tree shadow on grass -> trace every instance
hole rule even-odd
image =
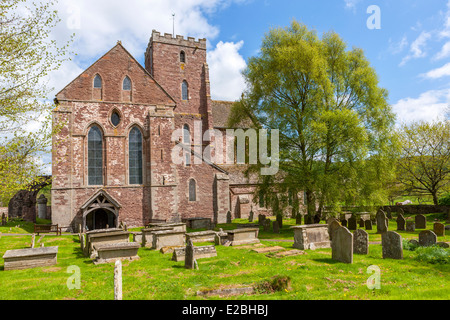
[[[89,257],[85,256],[81,248],[75,247],[73,250],[73,254],[75,254],[76,258],[79,259],[83,259],[83,263],[88,264],[93,264],[93,262]]]

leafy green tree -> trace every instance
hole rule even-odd
[[[433,198],[433,203],[437,206],[439,194],[449,185],[450,179],[450,123],[447,121],[439,121],[429,122],[419,121],[406,125],[405,123],[398,132],[401,140],[402,153],[398,163],[399,172],[398,176],[409,192],[415,192],[425,194],[431,194]]]
[[[370,66],[361,49],[355,48],[348,50],[344,41],[334,32],[325,33],[320,40],[317,34],[294,20],[289,28],[274,28],[268,32],[263,40],[259,56],[250,58],[244,74],[248,88],[240,100],[234,104],[228,125],[233,127],[245,119],[252,123],[253,128],[279,129],[280,169],[284,174],[261,176],[261,190],[268,195],[281,188],[305,191],[308,215],[315,215],[317,207],[320,214],[324,206],[341,202],[362,202],[379,201],[383,196],[377,193],[390,173],[391,163],[388,154],[396,154],[392,131],[395,118],[387,101],[387,91],[379,86],[375,70]],[[258,170],[261,165],[251,166],[249,170]]]
[[[58,69],[62,62],[66,59],[67,47],[70,42],[61,47],[50,36],[50,32],[59,21],[57,11],[52,9],[54,1],[29,4],[26,0],[9,0],[0,2],[0,136],[0,200],[7,201],[14,193],[39,179],[44,163],[39,159],[43,153],[48,153],[51,145],[52,128],[51,121],[51,111],[54,104],[48,100],[47,94],[53,89],[47,86],[45,81],[50,72]]]

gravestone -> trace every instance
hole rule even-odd
[[[369,246],[369,237],[368,233],[364,230],[362,229],[358,229],[353,232],[353,253],[358,254],[368,254]]]
[[[283,225],[283,218],[282,214],[277,214],[276,216],[276,220],[278,224],[279,229],[281,229]]]
[[[348,220],[344,218],[345,219],[341,219],[341,224],[343,227],[347,227],[348,223]]]
[[[1,222],[2,226],[6,225],[7,221],[6,223],[6,217],[5,213],[2,213],[2,215]]]
[[[373,229],[372,222],[370,219],[369,220],[365,220],[365,229],[367,230],[371,230]]]
[[[378,234],[382,234],[388,231],[388,220],[385,213],[381,209],[377,212],[376,216],[377,228],[377,232]]]
[[[339,227],[333,234],[333,240],[331,245],[332,251],[332,259],[338,261],[346,263],[353,263],[353,234],[345,227]]]
[[[190,269],[194,269],[195,267],[195,265],[194,260],[195,262],[194,255],[194,246],[192,241],[190,240],[188,240],[185,250],[185,268]]]
[[[278,221],[273,221],[273,233],[278,233],[276,234],[280,233],[280,231]]]
[[[410,232],[414,232],[415,230],[415,222],[413,221],[406,221],[406,231]]]
[[[44,194],[41,194],[39,198],[36,200],[38,209],[38,217],[41,219],[46,219],[47,217],[47,203],[48,201]]]
[[[232,223],[231,213],[229,210],[226,215],[226,223],[228,224]]]
[[[382,233],[382,253],[383,259],[389,258],[394,259],[403,259],[403,252],[402,239],[401,235],[396,232],[392,231],[389,231]]]
[[[258,217],[258,223],[261,227],[263,224],[265,219],[266,219],[265,215],[261,214],[259,214]]]
[[[302,223],[302,216],[299,212],[296,216],[296,225],[301,225]]]
[[[337,219],[332,217],[327,220],[327,221],[329,237],[330,240],[332,240],[332,235],[335,230],[341,227],[341,225]]]
[[[399,214],[405,215],[403,214],[405,214],[403,208],[399,207]]]
[[[351,215],[353,216],[348,219],[348,229],[353,231],[357,229],[357,221],[355,216],[353,215]]]
[[[415,216],[415,228],[418,229],[426,229],[426,217],[424,215],[420,214],[419,214]]]
[[[419,233],[419,245],[425,247],[432,246],[430,245],[435,245],[437,242],[437,236],[433,231],[429,230],[424,230]]]
[[[271,221],[270,219],[265,219],[263,222],[263,230],[266,231],[270,231]]]
[[[436,222],[435,224],[434,222],[433,229],[434,233],[438,236],[445,236],[445,225],[441,223]]]
[[[406,221],[402,214],[400,213],[399,213],[396,220],[397,224],[397,231],[405,231],[405,227]]]
[[[249,214],[248,222],[249,220],[249,222],[253,222],[254,216],[254,212],[251,210]]]

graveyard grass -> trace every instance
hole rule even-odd
[[[306,250],[304,255],[278,258],[271,254],[252,252],[248,246],[227,247],[216,245],[217,257],[207,258],[198,260],[199,270],[189,270],[184,268],[184,262],[171,261],[172,254],[164,254],[148,248],[140,248],[138,254],[141,259],[131,262],[123,261],[123,299],[142,300],[184,300],[223,299],[268,300],[272,299],[285,300],[352,300],[357,299],[380,300],[406,299],[410,300],[423,299],[446,300],[450,299],[450,264],[434,264],[421,262],[416,259],[418,252],[404,250],[404,260],[382,259],[381,236],[376,234],[376,226],[373,231],[368,231],[371,244],[368,255],[355,255],[353,264],[340,263],[331,259],[331,249]],[[58,246],[58,265],[31,269],[4,271],[3,260],[0,261],[0,300],[68,300],[72,299],[89,300],[110,300],[114,298],[113,281],[114,264],[94,265],[90,259],[81,253],[78,235],[46,235],[40,241],[47,246]],[[214,296],[206,297],[197,295],[197,291],[252,286],[269,280],[275,276],[290,277],[290,287],[282,291],[224,297]],[[264,246],[279,246],[289,249],[293,249],[292,245],[293,233],[289,227],[295,224],[295,219],[285,219],[280,235],[260,230],[259,238]],[[0,240],[0,256],[10,249],[19,249],[29,247],[32,235],[6,235],[12,226],[8,225],[0,228],[3,234]],[[372,273],[367,273],[367,268],[373,265],[380,267],[380,289],[369,289],[366,284]],[[67,272],[68,267],[74,265],[80,267],[81,289],[69,289],[66,284],[74,274]],[[417,239],[420,229],[413,232],[399,232],[404,239]],[[236,224],[248,223],[248,221],[236,219],[232,224],[218,225],[225,230],[236,228]],[[28,233],[29,227],[22,222],[22,227],[13,226],[18,233]],[[432,230],[434,216],[429,214],[427,229]],[[390,220],[389,230],[396,230],[395,220]],[[438,237],[438,241],[450,241],[450,236]],[[40,237],[36,235],[36,247],[38,244]],[[211,243],[197,243],[194,245],[205,245]]]

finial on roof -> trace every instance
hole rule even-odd
[[[120,39],[119,41],[118,39],[117,44],[122,44]]]

